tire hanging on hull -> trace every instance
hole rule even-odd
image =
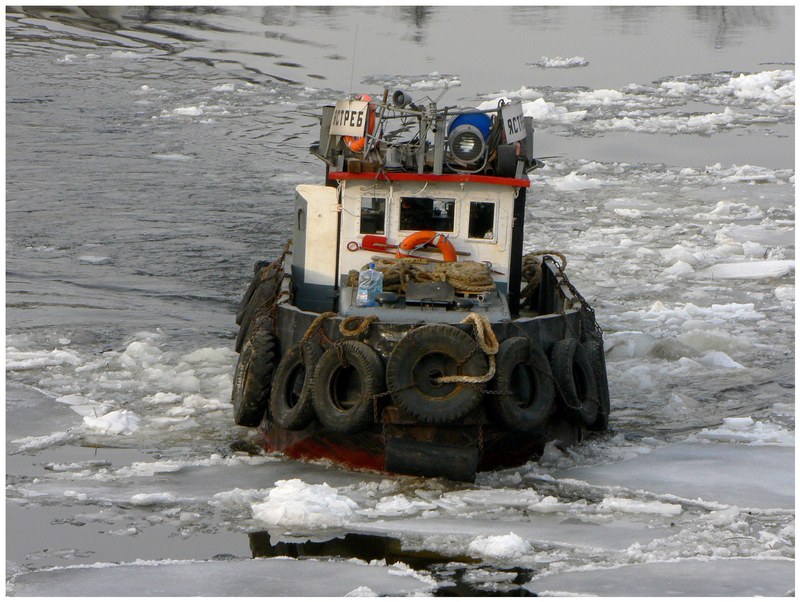
[[[597,388],[594,372],[590,359],[588,355],[577,339],[571,338],[556,342],[551,352],[551,364],[554,377],[559,389],[559,394],[566,416],[572,421],[584,426],[592,425],[597,420],[599,410]]]
[[[281,359],[275,371],[269,401],[270,417],[275,424],[287,430],[301,430],[309,426],[314,419],[315,415],[312,398],[312,388],[311,384],[314,368],[323,352],[320,346],[311,342],[297,344],[291,347]]]
[[[252,334],[245,342],[240,354],[233,378],[232,397],[234,420],[237,425],[252,427],[258,426],[263,418],[268,405],[269,395],[278,354],[278,342],[270,328],[265,328]]]
[[[593,333],[587,339],[583,344],[593,369],[598,398],[599,407],[597,417],[595,421],[587,425],[587,429],[591,431],[604,431],[608,430],[610,409],[610,395],[606,368],[604,347],[602,337]]]
[[[550,363],[544,353],[527,337],[513,337],[502,342],[497,357],[497,370],[493,383],[489,384],[490,389],[499,392],[489,397],[489,406],[495,418],[508,429],[520,432],[530,432],[545,427],[554,405],[555,391]]]
[[[364,430],[374,425],[374,397],[384,391],[384,369],[380,358],[374,350],[364,343],[352,340],[345,340],[326,350],[319,359],[313,374],[313,406],[320,421],[325,428],[334,432],[349,434]]]
[[[459,420],[475,409],[483,397],[482,389],[465,383],[442,383],[437,380],[444,376],[480,376],[486,374],[488,367],[487,357],[480,350],[471,336],[455,326],[443,324],[431,324],[414,329],[398,342],[389,359],[387,366],[387,382],[393,401],[406,412],[422,422],[430,424],[442,424]]]
[[[274,302],[277,297],[280,280],[283,276],[283,272],[275,267],[268,266],[260,271],[254,278],[243,299],[236,319],[240,324],[240,328],[235,345],[235,351],[240,352],[253,326],[253,322],[257,312],[264,306]]]

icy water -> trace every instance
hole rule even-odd
[[[790,7],[560,7],[140,8],[6,10],[6,576],[9,595],[401,595],[422,594],[781,595],[794,590],[794,331],[795,123],[794,9]],[[536,150],[547,166],[533,175],[527,217],[527,249],[558,249],[567,255],[570,279],[594,306],[604,330],[612,403],[611,432],[513,470],[481,474],[474,485],[348,471],[259,454],[252,432],[233,425],[230,402],[235,308],[257,260],[276,257],[287,237],[294,185],[321,182],[324,168],[306,152],[317,137],[318,108],[351,91],[379,93],[384,85],[403,88],[420,100],[447,87],[446,103],[475,106],[518,97],[536,125]]]

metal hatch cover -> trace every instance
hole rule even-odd
[[[424,304],[445,305],[452,304],[455,299],[455,288],[449,283],[443,281],[441,282],[409,282],[407,286],[406,300],[406,304]]]

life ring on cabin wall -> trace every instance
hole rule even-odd
[[[426,244],[433,244],[442,254],[444,262],[456,262],[458,255],[453,245],[449,240],[447,236],[433,231],[418,231],[406,237],[398,246],[396,253],[397,258],[407,257],[411,255],[406,251],[411,251]]]
[[[343,139],[348,148],[355,153],[361,152],[364,148],[366,143],[366,136],[362,137],[344,136]],[[373,134],[375,127],[375,106],[370,103],[368,110],[368,133]],[[359,96],[358,100],[367,101],[367,102],[371,101],[371,97],[365,94]]]

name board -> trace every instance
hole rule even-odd
[[[369,104],[367,101],[353,100],[341,100],[336,103],[330,128],[330,135],[364,137],[368,116],[368,108]]]
[[[516,103],[507,104],[501,107],[501,114],[507,143],[513,143],[525,139],[527,133],[525,125],[521,103],[515,102]]]

